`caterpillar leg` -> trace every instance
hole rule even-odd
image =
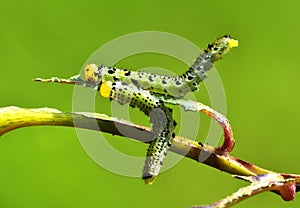
[[[129,103],[130,107],[137,107],[148,116],[150,117],[150,122],[152,123],[152,127],[154,135],[154,138],[151,142],[147,151],[145,163],[142,176],[146,184],[152,184],[155,178],[159,173],[163,163],[163,161],[171,144],[173,137],[175,137],[174,130],[176,123],[172,117],[172,109],[168,108],[164,105],[163,101],[149,93],[148,91],[141,89],[133,85],[124,83],[117,81],[111,84],[109,81],[101,84],[100,88],[100,92],[103,97],[108,97],[112,100],[114,100],[121,104]]]

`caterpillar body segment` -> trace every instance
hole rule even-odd
[[[102,86],[109,89],[102,89],[106,92],[110,91],[110,99],[117,101],[120,105],[128,104],[132,107],[137,107],[148,116],[150,117],[150,122],[152,123],[152,127],[154,135],[154,138],[151,142],[148,148],[147,152],[146,159],[143,171],[143,178],[146,184],[152,184],[155,178],[159,173],[164,159],[171,144],[171,141],[175,135],[173,132],[176,124],[172,117],[172,109],[165,107],[164,103],[156,97],[152,95],[149,91],[137,88],[136,86],[118,81],[111,84],[105,84],[112,81],[108,81],[102,83],[100,87],[100,92],[103,97],[101,90]]]

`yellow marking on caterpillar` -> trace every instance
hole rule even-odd
[[[101,96],[105,98],[109,98],[112,90],[112,82],[110,81],[105,81],[107,82],[103,82],[100,87],[100,92]]]
[[[152,185],[154,182],[155,176],[152,176],[154,177],[144,179],[145,183],[145,184],[150,185]]]
[[[95,73],[95,72],[98,68],[99,67],[95,64],[90,64],[86,65],[86,66],[84,70],[85,79],[90,82],[96,82],[97,80],[97,78],[94,73]]]
[[[238,47],[238,40],[232,39],[230,39],[228,43],[229,48]]]

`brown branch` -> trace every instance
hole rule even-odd
[[[28,109],[11,106],[11,107],[0,108],[0,136],[10,131],[21,127],[47,125],[50,126],[64,126],[88,129],[109,133],[115,135],[123,136],[118,129],[125,130],[127,137],[143,142],[148,141],[153,137],[152,131],[146,127],[118,120],[117,118],[109,117],[103,114],[93,113],[78,113],[62,112],[56,109],[48,108]],[[300,191],[300,175],[288,174],[282,174],[267,170],[227,154],[222,154],[214,147],[204,144],[204,145],[189,139],[177,135],[172,142],[170,150],[176,153],[226,172],[230,174],[242,176],[255,176],[263,174],[278,174],[289,181],[288,179],[293,179],[295,182],[296,191]],[[274,192],[282,196],[283,196],[281,192]],[[94,126],[96,120],[98,126]]]

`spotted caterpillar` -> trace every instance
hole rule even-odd
[[[175,98],[182,98],[189,92],[197,90],[200,82],[206,78],[206,74],[211,68],[213,63],[219,60],[234,47],[238,47],[238,41],[226,35],[219,38],[213,43],[208,45],[207,49],[201,53],[189,69],[181,75],[177,76],[166,76],[150,73],[138,71],[132,71],[125,69],[121,69],[114,67],[98,66],[94,64],[88,64],[84,70],[85,82],[84,86],[93,88],[95,90],[99,91],[102,96],[116,101],[122,105],[127,103],[132,107],[137,107],[149,117],[152,124],[154,138],[151,142],[148,149],[142,177],[146,184],[152,184],[155,178],[159,173],[173,138],[175,137],[174,130],[176,123],[172,117],[172,109],[166,107],[163,101],[158,95],[163,96],[167,96]],[[50,81],[59,82],[56,79]],[[78,79],[78,75],[74,79]]]

